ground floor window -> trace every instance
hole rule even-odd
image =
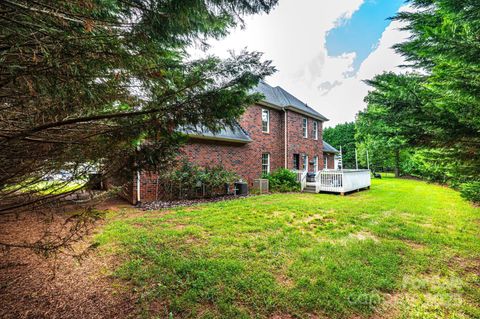
[[[293,168],[296,170],[300,170],[300,155],[298,154],[293,154]]]
[[[304,154],[303,157],[303,169],[304,171],[308,171],[308,156]]]
[[[262,174],[264,174],[265,175],[270,173],[270,154],[268,153],[263,153],[262,156]]]
[[[324,169],[328,169],[328,157],[326,154],[324,157]]]
[[[317,172],[318,170],[318,156],[314,156],[313,161],[314,168],[314,172]]]

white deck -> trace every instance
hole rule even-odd
[[[369,188],[371,184],[371,176],[369,170],[324,170],[316,173],[315,178],[315,182],[307,182],[306,172],[299,172],[298,175],[302,191],[309,191],[317,193],[322,191],[325,192],[341,193],[342,194],[362,189]]]

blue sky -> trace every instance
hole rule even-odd
[[[330,126],[347,121],[353,121],[357,113],[365,107],[364,98],[370,89],[363,81],[385,71],[404,72],[397,66],[405,63],[404,59],[390,48],[395,44],[404,41],[409,35],[400,29],[403,23],[387,20],[401,10],[408,9],[402,0],[279,0],[278,6],[269,14],[245,17],[245,28],[233,30],[225,39],[210,42],[211,48],[207,53],[227,57],[229,50],[239,51],[244,50],[264,52],[264,58],[272,61],[279,71],[265,80],[273,86],[280,86],[330,119],[325,125]]]
[[[354,14],[350,19],[343,19],[341,25],[329,31],[326,38],[326,45],[329,55],[334,56],[338,56],[347,52],[356,52],[356,57],[353,64],[355,72],[360,66],[360,65],[377,46],[379,40],[386,28],[391,22],[388,18],[393,17],[404,3],[404,0],[366,0]]]

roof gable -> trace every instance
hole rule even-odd
[[[248,143],[252,141],[252,140],[248,134],[241,126],[237,121],[232,126],[224,125],[222,129],[215,133],[210,130],[204,126],[200,125],[196,127],[184,127],[180,128],[181,132],[193,138],[202,139],[216,140],[220,140],[232,142],[244,143]]]
[[[273,87],[262,80],[253,90],[253,92],[260,93],[264,95],[263,101],[270,104],[274,105],[283,109],[288,109],[290,108],[302,112],[319,119],[323,121],[328,121],[328,119],[300,100],[279,86]]]
[[[340,153],[337,149],[332,146],[324,140],[323,141],[323,151],[329,153]]]

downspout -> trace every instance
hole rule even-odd
[[[287,169],[288,169],[288,157],[287,142],[288,136],[287,132],[288,128],[287,117],[287,111],[288,110],[284,109],[284,149],[284,168]]]
[[[141,171],[137,170],[137,185],[136,204],[139,205],[140,205],[141,201],[141,192],[140,187],[141,187],[140,183],[141,179],[140,176],[140,172]]]
[[[141,181],[140,171],[137,167],[136,176],[137,181],[136,194],[136,205],[140,205],[141,201]],[[137,152],[139,152],[140,148],[141,147],[137,146]]]

